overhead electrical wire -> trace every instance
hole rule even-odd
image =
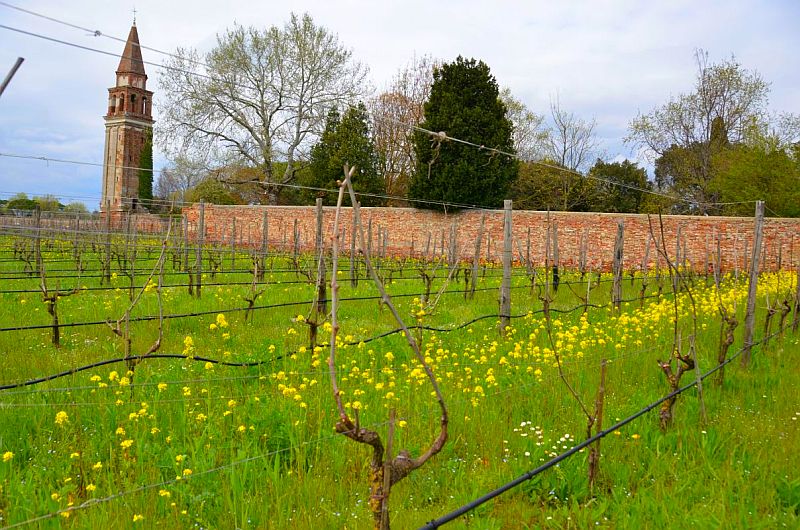
[[[657,196],[697,206],[716,206],[730,204],[743,204],[756,201],[741,201],[734,203],[701,202],[683,198],[645,188],[635,186],[588,174],[584,175],[578,171],[541,161],[526,160],[514,153],[447,135],[444,131],[437,132],[426,129],[416,124],[411,124],[389,117],[380,117],[372,116],[373,120],[386,121],[409,128],[432,137],[434,141],[450,141],[514,159],[574,175],[582,178],[586,178],[607,184]],[[124,55],[97,49],[48,36],[0,24],[0,28],[57,43],[110,56],[124,58]],[[413,202],[427,202],[434,204],[448,205],[458,208],[488,209],[475,205],[448,203],[444,201],[426,201],[412,200],[406,197],[398,197],[380,194],[357,194],[371,197],[403,200]],[[99,36],[104,34],[98,30],[93,30],[44,15],[23,9],[1,1],[0,5],[15,9],[78,29],[95,33]],[[164,69],[171,70],[211,80],[216,80],[211,76],[175,67],[171,65],[142,61],[143,63]],[[305,187],[306,189],[337,194],[338,190],[323,188]],[[153,51],[181,59],[185,58],[159,50],[153,49]],[[278,183],[270,183],[270,185],[297,186]],[[197,64],[208,68],[204,63],[193,61]],[[95,163],[81,163],[85,165],[103,165]],[[24,159],[27,155],[15,155]],[[34,157],[29,158],[44,159],[47,157]],[[115,36],[114,40],[121,40]]]

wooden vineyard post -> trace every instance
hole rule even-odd
[[[673,292],[676,296],[680,289],[679,274],[682,260],[681,251],[681,247],[682,227],[680,224],[677,228],[676,237],[676,252],[674,264],[675,271],[676,273],[671,275],[673,286]],[[666,241],[662,241],[662,245],[666,245]]]
[[[73,259],[79,272],[81,271],[82,267],[81,262],[80,243],[79,239],[80,229],[80,214],[76,212],[75,217],[75,228],[74,232],[73,253]]]
[[[299,257],[300,241],[300,234],[298,222],[300,222],[295,217],[293,225],[293,262],[296,274],[299,272],[299,265],[298,261]]]
[[[648,234],[646,241],[645,250],[642,262],[641,269],[642,279],[641,277],[640,300],[640,308],[644,307],[645,296],[648,285],[650,247],[653,239],[652,234]]]
[[[794,333],[796,333],[800,324],[800,263],[797,266],[796,288],[794,306],[794,319],[792,327]]]
[[[263,281],[265,273],[267,259],[269,239],[268,220],[268,213],[266,208],[263,213],[262,219],[261,242],[261,258],[260,262],[261,264],[257,276],[258,281]]]
[[[372,242],[373,238],[372,221],[372,216],[368,219],[367,230],[367,245],[366,251],[371,258],[372,254]]]
[[[319,324],[320,319],[324,319],[327,312],[326,266],[324,256],[323,229],[323,202],[322,198],[316,198],[316,235],[315,248],[318,261],[317,280],[317,300],[316,309],[317,315],[316,319]]]
[[[110,203],[108,200],[106,203],[105,236],[105,249],[103,273],[103,281],[106,283],[110,283],[111,274],[110,270],[111,266],[111,218],[112,214],[110,210]]]
[[[188,217],[184,214],[182,218],[183,260],[183,270],[188,272],[189,268],[189,240]]]
[[[750,263],[748,296],[745,317],[744,344],[741,362],[742,366],[748,366],[752,356],[753,335],[755,316],[755,310],[757,291],[757,284],[759,272],[759,258],[761,250],[764,212],[764,201],[756,201],[754,234],[753,253]]]
[[[138,252],[138,240],[137,219],[136,214],[132,214],[129,218],[130,228],[127,238],[132,239],[132,244],[129,250],[127,260],[129,264],[129,299],[133,300],[135,285],[136,263]]]
[[[392,408],[390,411],[386,446],[384,455],[383,472],[383,486],[381,502],[380,530],[390,530],[389,500],[392,484],[392,477],[393,447],[395,430],[396,414],[396,409]]]
[[[552,286],[554,297],[557,293],[560,282],[559,268],[560,266],[558,236],[558,224],[553,222],[552,227]]]
[[[481,218],[479,229],[475,244],[475,250],[473,259],[470,292],[470,299],[474,298],[477,280],[480,259],[481,243],[484,231],[486,213],[483,211]]]
[[[587,432],[587,438],[591,438],[595,434],[602,432],[603,416],[603,409],[605,394],[605,388],[607,360],[602,358],[600,370],[600,382],[596,396],[593,414],[589,420]],[[593,493],[599,468],[600,454],[600,439],[598,439],[591,448],[589,452],[588,463],[588,479],[590,492]]]
[[[231,272],[234,273],[236,266],[236,236],[237,232],[236,219],[235,216],[232,220],[231,231],[230,245],[231,259]]]
[[[205,218],[204,220],[205,205],[204,200],[201,200],[199,204],[198,231],[197,229],[196,246],[195,277],[195,289],[194,293],[197,298],[201,298],[202,276],[202,251],[204,242],[205,230]]]
[[[505,336],[506,330],[510,325],[510,319],[511,299],[510,294],[511,276],[512,254],[512,200],[504,200],[504,214],[503,235],[504,239],[503,258],[503,274],[499,300],[500,310],[500,331],[501,335]]]
[[[617,232],[614,249],[613,264],[613,276],[612,299],[613,305],[618,311],[620,308],[622,296],[621,290],[622,284],[623,258],[624,226],[624,220],[619,219],[617,223]]]
[[[358,273],[356,267],[356,238],[357,236],[356,231],[358,226],[360,226],[359,213],[359,208],[354,207],[352,210],[352,222],[351,227],[350,250],[349,270],[351,287],[355,289],[358,287]]]
[[[581,274],[581,279],[584,279],[587,271],[588,238],[588,229],[584,229],[581,235],[579,247],[579,270]]]

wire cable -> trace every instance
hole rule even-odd
[[[731,356],[688,384],[671,392],[611,426],[601,431],[536,468],[467,504],[437,519],[430,521],[420,528],[420,530],[430,530],[435,529],[475,509],[485,503],[544,472],[593,444],[593,443],[618,430],[649,412],[666,401],[675,397],[692,388],[733,361],[748,348],[744,347]],[[762,345],[765,341],[783,331],[791,325],[787,325],[779,331],[763,338],[751,346]]]

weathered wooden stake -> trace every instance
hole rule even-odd
[[[315,244],[318,263],[317,278],[317,302],[316,306],[317,318],[317,323],[319,323],[320,319],[324,319],[327,311],[326,266],[324,256],[323,225],[323,202],[322,198],[317,198],[316,203],[316,240]]]
[[[202,253],[205,236],[205,205],[204,200],[200,200],[199,207],[198,227],[196,241],[197,248],[196,249],[195,272],[195,285],[194,294],[197,298],[201,298],[202,280]]]
[[[511,298],[510,295],[512,254],[512,200],[504,200],[504,216],[503,235],[504,239],[503,260],[503,274],[499,300],[500,310],[500,331],[501,335],[505,336],[506,330],[510,325]]]
[[[112,213],[110,209],[110,201],[106,201],[105,237],[104,273],[103,281],[106,283],[110,283],[111,273],[110,271],[111,267],[111,221]]]
[[[797,332],[800,325],[800,264],[798,264],[797,267],[796,288],[794,306],[794,319],[792,328],[795,333]]]
[[[188,221],[188,217],[184,214],[182,217],[182,227],[183,255],[183,259],[182,266],[184,271],[189,271],[189,236]]]
[[[357,288],[358,284],[358,275],[356,267],[356,248],[357,228],[359,225],[359,208],[352,208],[352,218],[351,229],[349,270],[351,287]]]
[[[474,298],[477,280],[479,263],[480,261],[481,241],[483,236],[485,223],[486,214],[485,211],[482,215],[478,233],[475,244],[475,250],[473,259],[470,292],[470,298]]]
[[[744,344],[741,362],[742,366],[748,366],[751,359],[752,353],[753,338],[755,315],[755,309],[757,293],[757,286],[759,271],[759,259],[762,242],[762,238],[764,214],[764,201],[757,201],[755,211],[754,241],[753,246],[753,256],[749,273],[749,284],[748,297],[745,317]]]
[[[231,261],[231,272],[235,272],[236,268],[236,245],[237,227],[236,218],[232,218],[230,243]]]
[[[553,247],[552,258],[552,286],[554,295],[557,293],[560,282],[560,276],[559,271],[560,263],[558,237],[558,225],[554,222],[552,225],[552,243]]]
[[[614,249],[613,264],[613,275],[612,298],[613,306],[618,310],[620,309],[622,296],[622,290],[623,254],[624,232],[624,220],[620,218],[617,222],[617,232]]]

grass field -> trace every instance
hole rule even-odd
[[[161,292],[164,315],[204,314],[164,320],[160,354],[182,354],[190,358],[143,360],[132,373],[125,361],[101,366],[43,383],[0,391],[0,527],[54,515],[25,525],[31,528],[369,528],[369,449],[333,432],[338,417],[327,362],[329,346],[309,347],[307,320],[316,288],[282,256],[271,258],[256,306],[267,306],[244,320],[252,273],[230,271],[229,255],[218,273],[205,272],[202,298],[189,296],[186,276],[167,259]],[[556,351],[566,379],[587,406],[593,406],[602,359],[608,359],[604,427],[628,416],[670,391],[657,359],[668,360],[672,348],[674,303],[670,278],[650,276],[641,302],[641,272],[624,276],[622,309],[611,310],[611,276],[591,274],[590,308],[583,312],[586,278],[562,271],[548,326],[539,297],[523,267],[513,271],[511,325],[504,338],[498,332],[498,289],[502,268],[482,266],[474,299],[465,299],[463,274],[446,284],[447,267],[439,267],[430,299],[445,287],[435,307],[419,299],[424,290],[417,261],[384,261],[388,290],[407,323],[435,329],[413,330],[440,384],[450,415],[449,440],[441,452],[393,488],[390,506],[394,528],[416,528],[534,468],[586,438],[586,417],[558,373]],[[754,349],[751,365],[729,364],[721,387],[708,378],[704,384],[705,421],[695,388],[678,397],[673,425],[662,433],[655,410],[602,440],[599,481],[590,492],[585,451],[447,526],[455,528],[797,528],[800,523],[800,371],[798,338],[790,331]],[[337,372],[346,410],[386,438],[389,408],[398,410],[394,451],[424,452],[438,432],[440,412],[427,377],[400,333],[365,341],[398,326],[378,300],[375,286],[363,277],[351,287],[345,258],[339,278],[341,302]],[[125,341],[106,324],[61,328],[61,347],[54,347],[49,328],[0,332],[0,384],[16,383],[125,355]],[[129,304],[129,277],[117,269],[109,289],[100,290],[100,257],[86,250],[82,277],[75,276],[68,242],[44,251],[49,289],[88,288],[57,300],[60,324],[120,319]],[[694,311],[697,315],[696,355],[701,373],[716,365],[720,331],[719,303],[743,320],[747,281],[728,275],[718,292],[711,280],[699,275],[677,297],[682,349],[688,351]],[[24,265],[7,251],[0,256],[0,329],[51,324],[51,317],[39,291],[40,278],[18,273]],[[159,320],[136,321],[137,317],[159,314],[157,280],[153,279],[130,315],[131,354],[145,354],[159,336]],[[767,303],[793,300],[795,273],[765,273],[760,280],[755,340],[763,338]],[[139,254],[135,284],[143,286],[159,252]],[[259,364],[251,367],[224,366],[196,358]],[[739,325],[730,355],[740,351],[743,328]],[[320,327],[320,342],[330,341],[330,324]],[[246,270],[250,259],[241,252],[235,265]],[[680,383],[691,383],[696,372],[689,371]],[[779,311],[769,330],[778,331]]]

